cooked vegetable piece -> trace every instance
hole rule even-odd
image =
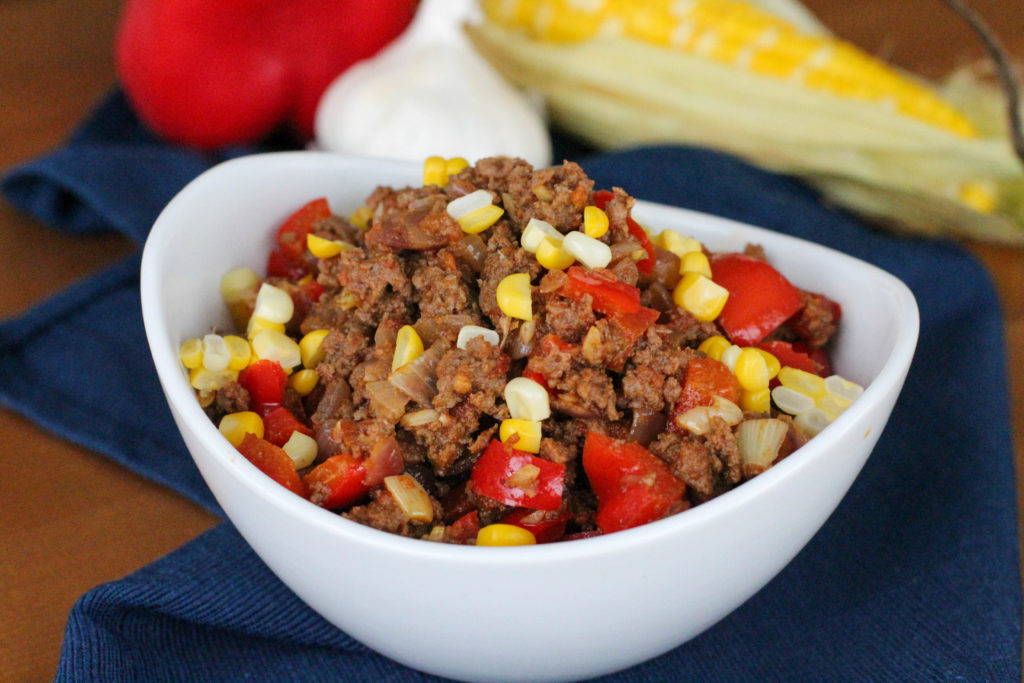
[[[599,269],[590,270],[577,266],[570,266],[566,272],[568,276],[559,293],[571,299],[580,300],[586,295],[591,295],[593,310],[603,313],[619,313],[626,314],[638,312],[640,305],[640,290],[632,285],[622,282],[606,271]]]
[[[729,296],[717,319],[718,324],[725,330],[732,342],[742,346],[756,345],[799,310],[804,303],[800,293],[777,269],[765,261],[737,253],[715,255],[711,261],[714,282],[729,291]]]
[[[288,379],[286,374],[280,364],[271,360],[257,360],[238,374],[238,381],[249,393],[253,410],[261,415],[265,415],[283,404],[284,394]]]
[[[307,497],[307,492],[305,484],[296,471],[293,461],[283,449],[251,433],[246,433],[241,443],[236,447],[239,452],[262,472],[281,485],[300,496]]]
[[[565,466],[545,460],[510,447],[498,440],[492,440],[473,468],[470,478],[471,486],[477,494],[486,496],[506,505],[545,510],[556,510],[561,504],[565,480]]]
[[[679,415],[699,406],[711,406],[714,396],[719,396],[735,403],[739,401],[741,387],[738,380],[725,364],[711,358],[694,358],[689,362],[682,391],[673,411],[674,415]]]
[[[359,459],[350,454],[340,453],[326,459],[303,477],[303,481],[308,490],[311,502],[327,509],[338,509],[352,504],[362,499],[368,494],[371,487],[365,483],[366,471]]]

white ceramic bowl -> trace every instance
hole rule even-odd
[[[417,669],[454,678],[481,680],[561,680],[591,677],[634,665],[676,647],[720,620],[771,580],[815,534],[847,491],[886,425],[912,358],[918,331],[918,310],[907,286],[882,270],[821,246],[742,224],[683,210],[638,201],[633,215],[651,229],[673,228],[698,238],[714,250],[741,249],[748,241],[763,244],[772,262],[798,286],[823,293],[842,304],[844,315],[833,358],[838,373],[867,387],[859,400],[806,446],[761,476],[714,500],[668,519],[609,536],[540,546],[503,548],[452,546],[402,538],[359,525],[294,496],[262,474],[228,444],[199,407],[177,357],[179,342],[229,322],[217,291],[221,273],[240,264],[262,269],[276,225],[298,206],[315,196],[326,196],[337,213],[353,211],[377,185],[404,186],[421,182],[419,165],[297,151],[240,158],[213,168],[185,187],[159,217],[146,244],[142,264],[141,289],[145,326],[158,374],[179,429],[199,469],[231,521],[275,574],[317,612],[352,636],[385,655]]]

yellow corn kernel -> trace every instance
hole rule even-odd
[[[724,350],[719,360],[735,375],[736,370],[736,363],[742,350],[738,345],[730,344],[730,346]]]
[[[719,335],[715,335],[708,338],[703,341],[698,348],[699,351],[703,352],[706,356],[715,360],[721,360],[723,353],[732,345],[726,338]]]
[[[305,334],[299,342],[300,357],[303,367],[308,368],[313,368],[324,359],[325,353],[321,346],[324,339],[330,331],[326,329],[318,329]]]
[[[736,360],[734,372],[742,388],[748,391],[756,391],[767,388],[771,378],[769,369],[765,359],[756,348],[747,347],[742,349]]]
[[[218,371],[212,371],[200,366],[200,367],[190,370],[189,376],[191,386],[197,390],[203,392],[217,391],[229,383],[236,380],[238,375],[237,371],[226,369]]]
[[[564,236],[549,223],[540,219],[535,218],[531,218],[523,230],[520,240],[521,245],[526,251],[536,254],[542,240],[548,238],[556,243],[560,243]]]
[[[294,372],[289,378],[289,385],[301,396],[306,396],[310,394],[316,386],[319,380],[319,374],[314,370],[307,368]]]
[[[202,339],[198,338],[191,338],[182,343],[179,349],[179,357],[184,366],[190,370],[202,367],[203,351]]]
[[[446,163],[444,158],[440,156],[430,156],[425,159],[423,169],[423,182],[424,186],[435,185],[442,188],[447,182]]]
[[[468,214],[457,220],[463,232],[470,234],[476,234],[488,228],[498,221],[505,212],[501,207],[492,204],[476,210]]]
[[[513,546],[532,545],[536,544],[536,538],[529,530],[514,525],[499,523],[484,526],[480,529],[477,536],[476,544],[480,546]]]
[[[564,270],[573,264],[576,260],[573,254],[566,250],[563,246],[563,240],[555,240],[548,237],[544,237],[537,248],[536,253],[537,260],[540,265],[549,270]]]
[[[744,411],[761,413],[766,414],[769,412],[771,403],[771,391],[766,385],[764,388],[753,390],[742,390],[740,396],[740,406]]]
[[[421,356],[424,352],[424,346],[420,337],[414,328],[410,325],[406,325],[399,329],[396,340],[395,351],[393,357],[391,370],[394,371]]]
[[[851,401],[843,397],[828,393],[816,398],[815,402],[815,406],[824,412],[830,421],[835,419],[851,405]]]
[[[676,304],[691,313],[697,319],[703,321],[712,321],[719,315],[725,304],[729,294],[727,290],[700,273],[691,272],[684,275],[673,291],[673,299]]]
[[[816,406],[813,398],[805,394],[784,386],[780,385],[771,390],[771,396],[773,401],[780,410],[791,415],[797,415],[812,409]]]
[[[282,289],[265,282],[259,288],[254,306],[253,317],[260,318],[272,322],[285,324],[289,322],[294,312],[294,303],[290,295]]]
[[[584,209],[584,233],[588,236],[596,239],[601,237],[606,234],[609,228],[609,219],[605,211],[596,206],[586,206]]]
[[[355,211],[349,218],[349,223],[353,226],[360,230],[367,230],[370,226],[372,218],[373,212],[371,208],[367,206],[362,206]]]
[[[229,305],[241,301],[257,289],[260,279],[255,271],[247,267],[237,267],[229,270],[222,275],[220,282],[220,291],[223,301]]]
[[[787,366],[780,369],[778,376],[779,382],[785,387],[806,395],[815,398],[827,392],[823,377],[801,370]]]
[[[697,240],[691,237],[685,236],[672,230],[663,230],[659,236],[659,246],[672,253],[682,259],[686,254],[696,252],[702,252],[703,248],[702,244]]]
[[[242,411],[224,415],[219,423],[218,428],[222,435],[234,446],[240,445],[247,433],[251,433],[260,438],[264,437],[264,422],[257,413],[250,411]]]
[[[298,343],[283,333],[272,330],[264,330],[253,336],[251,343],[253,354],[258,360],[271,360],[279,363],[285,371],[289,372],[301,364],[301,353]]]
[[[515,419],[506,419],[501,422],[499,430],[499,437],[502,442],[508,442],[514,433],[518,438],[513,445],[515,449],[535,454],[539,452],[542,435],[542,424],[538,421]]]
[[[232,370],[241,370],[248,366],[251,359],[251,347],[248,340],[238,335],[225,335],[224,341],[228,349],[230,358],[227,367]]]
[[[247,326],[247,337],[251,340],[260,332],[268,330],[284,334],[285,328],[285,324],[271,321],[265,319],[254,315],[250,317]]]
[[[824,379],[824,384],[827,392],[846,399],[851,402],[857,399],[864,391],[863,387],[838,375],[832,375]]]
[[[959,189],[960,200],[965,204],[979,213],[990,214],[994,212],[996,208],[996,200],[998,192],[992,184],[978,181],[963,183]]]
[[[681,275],[690,272],[696,272],[701,274],[708,278],[712,278],[712,273],[709,261],[706,255],[701,251],[691,251],[683,255],[680,260],[680,267],[679,271]]]
[[[769,374],[769,380],[774,379],[778,374],[781,368],[781,364],[777,357],[765,350],[755,347],[750,347],[755,349],[764,358]]]
[[[313,464],[318,453],[318,446],[315,439],[297,430],[294,430],[288,440],[282,446],[282,448],[292,460],[296,469],[302,469]]]
[[[457,174],[469,166],[469,162],[465,158],[459,157],[453,157],[446,160],[445,165],[445,171],[446,175],[445,182],[453,175]]]
[[[505,277],[498,285],[496,289],[496,298],[499,309],[507,316],[518,319],[528,321],[533,320],[532,307],[532,293],[529,275],[525,273],[515,273]]]
[[[220,371],[228,368],[231,357],[227,344],[222,336],[217,334],[206,334],[202,340],[202,364],[205,369],[213,371]]]
[[[307,247],[314,257],[323,259],[330,258],[339,254],[344,250],[353,248],[351,245],[341,240],[331,240],[309,233],[307,236]]]
[[[562,242],[562,248],[578,261],[590,268],[604,268],[611,262],[612,254],[610,247],[603,242],[578,231],[572,231],[565,235]]]

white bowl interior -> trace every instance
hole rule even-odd
[[[307,200],[325,195],[336,213],[351,213],[377,185],[401,186],[419,183],[421,169],[415,164],[305,152],[250,156],[218,166],[191,183],[168,206],[156,222],[144,252],[141,285],[144,319],[156,367],[173,413],[194,459],[232,521],[280,578],[326,618],[383,653],[418,668],[453,677],[478,678],[487,670],[493,678],[579,678],[612,671],[661,653],[706,629],[762,587],[798,552],[838,504],[881,433],[910,364],[917,337],[918,315],[913,296],[901,282],[875,267],[809,242],[694,212],[638,201],[633,216],[651,230],[670,228],[694,236],[714,250],[742,249],[749,241],[763,245],[771,261],[799,287],[824,293],[842,304],[845,318],[832,356],[837,372],[868,387],[863,397],[800,452],[732,492],[676,517],[606,537],[537,547],[489,549],[445,546],[395,537],[345,520],[295,497],[262,475],[224,441],[199,407],[178,360],[177,345],[228,321],[218,294],[219,278],[229,268],[246,264],[261,272],[273,239],[273,228]],[[537,571],[549,578],[536,600],[550,598],[551,606],[527,609],[492,594],[494,581],[535,591]],[[381,617],[384,610],[335,595],[349,580],[368,598],[393,602],[396,613],[413,601],[420,609],[398,624]],[[412,565],[447,578],[428,595],[404,587],[398,579]],[[631,639],[607,624],[631,608],[641,633]],[[357,552],[378,573],[370,579],[338,567]],[[682,573],[707,588],[704,594],[684,594],[675,588]],[[623,586],[598,605],[585,596],[610,585]],[[691,558],[681,548],[698,541],[705,551]],[[521,647],[535,653],[530,663],[517,660]],[[480,617],[488,603],[504,618]],[[535,622],[527,637],[517,619]],[[519,650],[504,647],[509,638],[520,640]],[[645,568],[637,570],[636,553],[642,553]]]

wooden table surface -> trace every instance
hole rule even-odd
[[[14,413],[0,409],[0,492],[3,510],[0,519],[0,680],[47,680],[55,671],[68,610],[79,596],[97,584],[119,578],[167,553],[217,523],[215,518],[169,490],[139,478],[101,456],[56,437]],[[114,82],[112,41],[122,0],[4,0],[0,10],[0,171],[53,149]],[[937,0],[807,0],[806,4],[840,35],[895,63],[934,77],[982,52],[978,42]],[[0,318],[15,315],[79,278],[129,254],[134,247],[118,236],[69,237],[53,231],[0,202]],[[1003,299],[1013,401],[1013,422],[1018,470],[1024,459],[1024,262],[1024,251],[972,244],[971,249],[988,265]],[[1013,55],[1024,62],[1024,8],[1018,0],[972,0],[973,4],[995,28]],[[1018,485],[1018,503],[1024,499]]]

